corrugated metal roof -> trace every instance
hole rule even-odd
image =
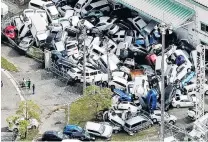
[[[195,12],[194,10],[189,8],[182,5],[177,2],[170,0],[116,0],[120,3],[128,7],[137,11],[141,14],[145,15],[159,22],[164,22],[167,24],[172,24],[173,27],[176,28],[178,27],[190,18],[195,14]]]
[[[208,0],[192,0],[198,3],[207,7],[208,7]]]

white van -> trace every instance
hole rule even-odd
[[[107,82],[108,80],[108,74],[105,74],[98,70],[93,70],[88,68],[86,71],[86,81],[87,83],[91,83],[95,82],[93,83],[100,82]],[[83,82],[84,76],[83,78],[83,73],[81,77],[81,82]]]
[[[44,10],[43,5],[47,3],[46,1],[40,0],[31,0],[28,5],[29,10],[30,9],[39,10],[41,9]]]
[[[101,1],[97,1],[92,3],[81,10],[81,15],[83,16],[89,12],[93,10],[99,10],[105,12],[109,12],[110,10],[110,6],[107,0],[99,0]]]
[[[90,59],[91,58],[94,60],[98,60],[99,58],[100,57],[104,55],[105,53],[106,55],[106,50],[104,48],[100,48],[98,45],[94,44],[90,47],[90,53],[89,51],[90,55]]]

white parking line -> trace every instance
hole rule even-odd
[[[17,84],[17,82],[14,78],[7,70],[1,69],[1,70],[7,77],[12,83],[17,91],[19,96],[20,96],[21,101],[25,101],[24,97],[23,97],[19,88]]]

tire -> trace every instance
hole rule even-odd
[[[170,120],[169,123],[173,125],[176,123],[172,120]]]
[[[14,128],[13,131],[14,133],[18,133],[18,129],[16,128]]]
[[[34,125],[30,128],[34,129],[38,128]]]
[[[179,110],[180,106],[180,105],[176,105],[176,106]]]
[[[208,95],[208,90],[206,90],[205,93],[205,95]]]
[[[78,78],[77,75],[74,79],[75,81],[79,79]]]
[[[191,69],[189,68],[188,67],[187,72],[191,72]]]
[[[103,83],[103,87],[107,87],[108,85],[108,84],[105,80]]]
[[[120,131],[117,130],[115,130],[114,133],[116,134]]]
[[[152,123],[157,123],[157,119],[154,118],[152,121],[154,122]]]
[[[115,88],[115,86],[113,85],[111,85],[111,90],[112,92]]]

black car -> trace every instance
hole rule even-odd
[[[83,132],[73,132],[67,135],[72,139],[78,139],[82,141],[94,141],[95,139],[96,138],[92,137],[87,133],[86,134],[83,130]]]
[[[57,131],[46,131],[42,136],[42,141],[62,141],[64,139],[69,139],[69,137],[61,132]]]

